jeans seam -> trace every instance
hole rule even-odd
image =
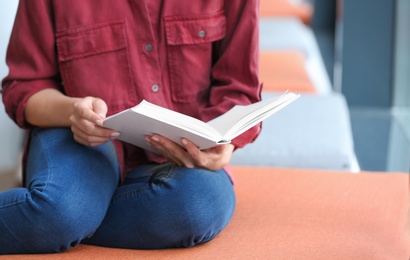
[[[48,186],[49,182],[51,178],[51,168],[54,168],[54,166],[51,166],[50,163],[49,156],[49,152],[45,145],[44,144],[42,135],[41,137],[40,135],[38,139],[42,147],[43,151],[45,151],[45,155],[46,163],[47,163],[49,167],[47,167],[47,178],[44,184],[46,185],[42,188],[44,189],[37,189],[39,192],[44,193],[46,190]],[[30,188],[29,191],[32,196],[36,194],[32,194]]]
[[[134,196],[142,193],[146,191],[154,188],[155,187],[159,187],[164,185],[162,183],[156,184],[150,181],[145,187],[123,193],[122,193],[119,195],[113,197],[112,199],[112,203],[116,203],[126,198]],[[164,174],[165,172],[165,177],[164,175],[163,179],[169,179],[174,173],[174,166],[173,166],[166,171],[157,173],[155,174]]]
[[[157,174],[159,175],[164,174],[164,177],[160,178],[163,180],[167,180],[169,179],[174,175],[175,171],[174,172],[175,166],[172,165],[168,170],[168,171],[164,172],[166,171],[162,172],[164,173],[160,172]],[[152,185],[153,182],[150,182],[150,187],[156,187],[154,186],[158,187],[163,186],[163,182],[157,183],[159,184],[155,183],[154,184],[155,186]]]
[[[27,196],[24,196],[26,197],[22,200],[15,201],[15,202],[0,206],[0,209],[4,209],[10,207],[15,206],[19,204],[24,203],[27,201]]]

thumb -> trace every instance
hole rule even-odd
[[[99,117],[100,115],[101,122],[99,122],[97,123],[102,125],[102,120],[105,119],[106,115],[108,111],[108,109],[107,105],[102,99],[98,98],[94,98],[92,102],[92,109]]]

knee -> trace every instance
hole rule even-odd
[[[44,216],[44,219],[48,219],[47,225],[50,233],[54,233],[54,237],[60,236],[64,241],[65,239],[72,240],[80,240],[94,232],[103,219],[103,215],[93,214],[90,208],[84,207],[82,205],[71,203],[67,204],[61,205],[53,208],[51,216]]]
[[[208,201],[210,203],[204,204],[193,205],[190,207],[186,207],[184,211],[179,211],[177,218],[179,221],[179,230],[182,231],[181,242],[182,247],[190,247],[211,241],[214,238],[224,229],[229,222],[232,216],[234,208],[234,205],[230,204],[226,204],[226,206],[221,206],[221,204],[215,203]]]
[[[37,200],[34,204],[32,205],[42,210],[36,210],[30,217],[32,224],[29,235],[31,238],[32,248],[35,248],[37,253],[43,253],[60,252],[68,250],[70,247],[79,244],[81,240],[90,235],[97,229],[103,218],[103,214],[99,214],[91,210],[92,207],[87,207],[80,203],[66,202],[55,203],[49,200]]]
[[[177,208],[175,210],[175,218],[179,232],[182,232],[182,247],[189,247],[210,241],[228,224],[233,214],[235,206],[235,197],[232,185],[225,173],[217,173],[204,171],[203,173],[199,172],[193,174],[189,174],[185,180],[181,182],[180,191],[174,202]],[[217,176],[212,176],[214,174]]]

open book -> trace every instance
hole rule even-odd
[[[144,135],[151,135],[155,133],[168,138],[179,144],[182,138],[186,138],[192,141],[201,149],[205,149],[219,145],[229,143],[233,139],[289,104],[300,96],[291,92],[287,92],[277,98],[269,99],[245,106],[237,105],[222,115],[206,123],[195,118],[155,105],[144,100],[136,106],[106,118],[103,125],[104,127],[116,130],[121,133],[118,139],[132,144],[147,150],[156,152],[145,142]]]

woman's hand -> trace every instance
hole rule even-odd
[[[71,129],[74,135],[74,138],[78,143],[89,146],[95,146],[103,144],[108,141],[114,139],[119,136],[119,133],[102,127],[104,118],[106,117],[107,111],[107,104],[101,99],[93,97],[86,97],[81,99],[74,103],[73,111],[69,118],[71,125]]]
[[[157,150],[169,161],[179,166],[190,168],[202,168],[213,171],[219,170],[229,163],[231,157],[234,150],[234,145],[230,144],[221,145],[204,150],[200,150],[194,143],[187,139],[182,139],[181,142],[182,146],[162,136],[154,134],[153,136],[146,136],[146,141]]]
[[[77,98],[66,96],[56,89],[49,88],[40,91],[34,94],[28,99],[25,111],[25,118],[31,125],[45,128],[50,127],[70,127],[74,135],[74,139],[79,143],[90,146],[94,146],[102,144],[114,138],[118,137],[119,133],[102,127],[103,120],[106,116],[107,110],[107,104],[101,99],[93,97]]]

